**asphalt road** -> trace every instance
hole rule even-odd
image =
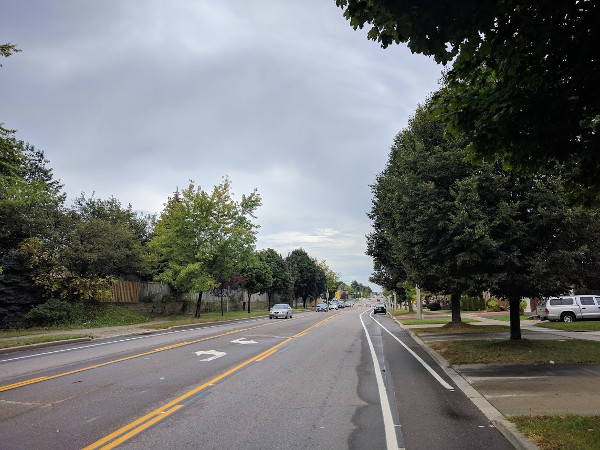
[[[389,316],[372,316],[371,309],[356,307],[335,312],[294,314],[293,320],[258,319],[174,332],[100,340],[74,346],[63,345],[35,351],[13,353],[0,356],[0,449],[95,448],[182,449],[211,448],[274,449],[301,448],[330,449],[470,449],[507,449],[513,447],[417,344]]]

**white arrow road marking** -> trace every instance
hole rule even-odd
[[[257,343],[256,341],[252,340],[245,340],[245,338],[241,338],[231,341],[232,343],[245,344],[253,344]]]
[[[194,353],[198,356],[205,355],[212,355],[212,356],[199,360],[202,361],[211,361],[226,355],[226,352],[221,352],[214,350],[210,350],[206,351],[198,351]]]

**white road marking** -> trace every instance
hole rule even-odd
[[[389,334],[405,348],[425,369],[446,389],[454,391],[454,388],[448,383],[436,372],[421,358],[405,344],[396,336],[392,333],[384,326],[378,321],[372,317],[373,320],[384,330]]]
[[[199,360],[201,361],[211,361],[226,355],[228,353],[224,352],[220,352],[215,350],[210,350],[206,351],[198,351],[194,353],[198,356],[203,355],[213,355],[207,358],[201,359]]]
[[[257,342],[253,340],[246,340],[246,338],[242,338],[244,337],[231,341],[232,343],[245,344],[256,344]]]
[[[364,323],[361,312],[360,319],[365,332],[373,362],[376,379],[378,387],[384,423],[386,442],[386,446],[388,450],[395,449],[393,450],[398,450],[396,431],[388,398],[380,368],[379,362],[375,352],[374,347],[367,329]]]

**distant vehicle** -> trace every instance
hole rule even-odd
[[[345,308],[345,306],[346,306],[344,301],[342,300],[341,299],[338,303],[338,308]]]
[[[356,305],[352,302],[348,301],[345,302],[345,307],[352,307]]]
[[[578,319],[600,319],[600,296],[586,295],[574,295],[554,298],[550,298],[546,300],[541,300],[538,304],[536,311],[541,320],[572,322]]]
[[[323,303],[320,303],[316,305],[315,310],[317,312],[327,312],[328,310],[327,304]]]
[[[275,304],[269,312],[269,319],[282,317],[286,319],[288,318],[292,318],[292,307],[288,304]]]
[[[376,303],[374,307],[374,314],[381,313],[386,314],[386,307],[384,303]]]
[[[332,309],[338,310],[338,302],[334,300],[335,301],[331,301],[329,305],[329,309],[331,310]]]

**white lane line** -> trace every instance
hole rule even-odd
[[[392,333],[384,326],[378,321],[374,317],[370,316],[379,326],[389,334],[407,350],[427,371],[445,388],[449,390],[454,390],[454,388],[448,383],[438,374],[421,358],[405,344],[396,336]]]
[[[387,450],[398,450],[396,431],[388,398],[382,376],[378,359],[374,349],[374,347],[367,329],[364,323],[361,312],[360,319],[364,329],[371,353],[377,383],[378,387],[384,423],[386,442]]]

